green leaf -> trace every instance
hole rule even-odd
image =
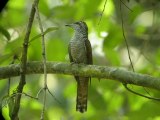
[[[8,104],[9,110],[9,116],[11,117],[13,111],[14,105],[14,99],[15,98],[11,97]]]
[[[58,29],[58,27],[51,27],[47,29],[46,29],[43,34],[44,35],[50,32]],[[34,37],[30,40],[30,42],[36,39],[37,39],[42,36],[42,32],[41,34],[39,34]]]
[[[4,35],[7,39],[9,42],[10,38],[10,35],[8,31],[1,26],[0,27],[0,33]]]

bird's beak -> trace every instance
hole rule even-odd
[[[64,26],[72,27],[74,25],[72,24],[67,24]]]

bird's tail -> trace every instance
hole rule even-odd
[[[87,111],[87,105],[88,91],[88,84],[89,78],[87,77],[78,77],[77,82],[77,97],[76,102],[77,100],[76,107],[76,111],[78,111],[82,113],[86,111]]]

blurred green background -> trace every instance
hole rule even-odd
[[[73,34],[72,30],[64,26],[66,24],[82,20],[88,24],[89,30],[89,39],[92,45],[94,64],[98,65],[120,67],[127,69],[132,71],[122,30],[122,20],[124,27],[124,32],[128,43],[133,64],[136,72],[147,74],[159,77],[160,53],[160,8],[160,0],[123,0],[123,3],[118,0],[108,0],[101,19],[101,15],[104,7],[105,0],[40,0],[39,5],[40,14],[44,30],[51,27],[58,27],[58,30],[53,31],[46,34],[45,37],[47,53],[47,60],[50,61],[65,62],[69,63],[68,54],[68,44]],[[47,94],[47,102],[45,116],[45,120],[160,120],[160,103],[156,101],[146,99],[135,95],[129,92],[123,87],[121,83],[103,79],[99,80],[95,78],[92,79],[92,83],[89,87],[88,109],[86,113],[82,114],[75,111],[76,99],[76,82],[73,76],[68,75],[48,74],[48,86],[50,90],[55,96],[57,100],[56,100],[49,94]],[[5,66],[10,64],[13,60],[13,56],[17,55],[20,57],[22,48],[22,44],[24,37],[31,7],[33,0],[10,0],[6,7],[0,15],[0,66]],[[41,93],[38,101],[32,99],[25,96],[23,96],[21,103],[21,107],[19,115],[21,120],[39,120],[42,108],[43,97],[43,93]],[[27,75],[27,84],[25,85],[24,92],[36,97],[38,92],[43,86],[43,75]],[[42,52],[41,39],[40,38],[30,42],[28,56],[28,61],[42,61]],[[160,97],[159,91],[153,90],[148,88],[138,87],[133,85],[129,85],[130,88],[138,92],[149,96]],[[2,99],[7,93],[7,80],[0,80],[0,98]],[[32,29],[31,35],[30,39],[41,33],[40,32],[37,19],[35,18]],[[11,93],[15,90],[20,78],[16,77],[11,79]],[[7,106],[3,108],[3,114],[8,120],[8,108]],[[16,63],[21,62],[16,59]],[[131,10],[126,7],[127,5]]]

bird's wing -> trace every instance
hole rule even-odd
[[[90,42],[87,38],[85,41],[86,50],[87,52],[86,51],[87,55],[87,64],[93,64],[92,54],[92,50]]]

